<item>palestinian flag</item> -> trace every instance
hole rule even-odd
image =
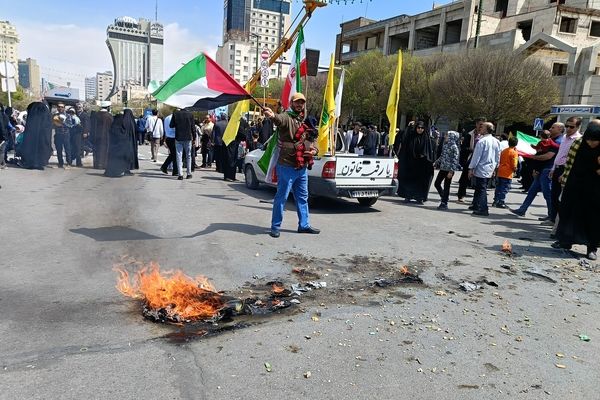
[[[213,60],[203,53],[187,63],[182,67],[164,83],[158,87],[155,82],[151,82],[148,89],[156,99],[171,106],[196,110],[209,110],[250,98],[250,94]]]
[[[282,90],[281,100],[282,106],[286,111],[289,108],[290,100],[293,95],[298,92],[302,92],[301,76],[307,76],[307,67],[306,52],[304,42],[304,36],[302,27],[301,26],[296,43],[294,54],[291,59],[291,63],[286,81]]]
[[[517,135],[518,143],[516,149],[520,155],[524,157],[528,157],[536,154],[537,151],[532,147],[536,145],[540,142],[539,138],[525,134],[517,130]]]

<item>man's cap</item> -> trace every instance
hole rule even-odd
[[[100,103],[100,107],[105,108],[109,107],[111,106],[111,102],[109,101],[101,101]]]
[[[292,102],[296,101],[301,100],[305,102],[306,102],[306,98],[305,97],[302,93],[298,92],[292,95],[291,100]]]

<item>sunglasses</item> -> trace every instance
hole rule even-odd
[[[573,129],[577,127],[573,125],[565,125],[565,128],[569,129]]]

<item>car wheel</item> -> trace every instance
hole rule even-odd
[[[379,197],[372,197],[368,198],[358,198],[358,201],[361,206],[365,207],[369,207],[373,205],[377,202],[378,198]]]
[[[247,188],[252,189],[256,189],[259,187],[259,183],[253,168],[252,165],[248,164],[245,168],[245,183]]]

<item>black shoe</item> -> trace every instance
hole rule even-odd
[[[505,203],[501,202],[502,203],[498,203],[497,202],[496,207],[502,209],[507,209],[508,207]]]
[[[477,208],[473,205],[472,205],[468,207],[468,210],[475,211],[476,209]]]
[[[269,235],[274,238],[279,238],[280,236],[280,232],[278,231],[270,231]]]
[[[498,202],[494,201],[493,202],[491,205],[491,207],[497,207],[498,206]]]
[[[472,212],[472,215],[477,216],[489,216],[489,212],[485,211],[482,211],[476,210]]]
[[[544,216],[546,217],[540,217],[539,216],[538,221],[547,221],[551,218],[548,216]]]
[[[180,175],[180,177],[179,175],[177,179],[179,180],[183,180],[183,176]]]
[[[436,208],[439,210],[448,210],[448,207],[446,203],[442,203]]]
[[[416,203],[419,205],[423,205],[424,203],[424,201],[422,200],[416,200]]]
[[[168,174],[168,170],[166,168],[162,168],[161,166],[160,170],[165,174]]]
[[[308,228],[298,228],[298,233],[304,233],[315,234],[319,234],[320,232],[320,230],[309,226]]]
[[[552,249],[553,248],[558,249],[563,249],[570,250],[572,246],[567,244],[560,243],[559,241],[556,241],[551,244]]]
[[[510,210],[510,212],[518,216],[523,217],[525,216],[525,213],[521,211],[517,210]]]
[[[403,203],[410,203],[411,199],[409,198],[405,198],[403,201]]]
[[[188,174],[186,177],[186,179],[192,179],[192,174]]]

